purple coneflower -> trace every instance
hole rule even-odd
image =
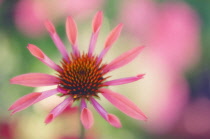
[[[102,22],[103,16],[103,12],[98,12],[95,16],[92,23],[92,30],[93,30],[90,42],[88,53],[79,53],[77,42],[77,26],[74,20],[70,17],[67,18],[66,25],[66,30],[67,36],[72,46],[72,52],[69,54],[60,38],[56,32],[55,28],[50,21],[46,21],[45,25],[52,39],[63,57],[60,65],[56,64],[36,46],[31,44],[27,47],[33,56],[34,56],[42,62],[53,69],[57,72],[56,76],[40,73],[30,73],[17,76],[10,80],[11,84],[16,84],[33,87],[57,85],[57,88],[51,90],[40,92],[34,92],[26,95],[17,100],[8,110],[12,110],[12,114],[20,111],[46,98],[56,94],[61,94],[61,97],[65,97],[65,100],[53,109],[45,119],[45,123],[49,123],[60,114],[69,106],[70,106],[76,101],[80,101],[81,114],[80,119],[85,128],[90,128],[93,124],[94,121],[92,113],[87,107],[86,102],[90,102],[99,114],[109,123],[113,126],[118,128],[121,127],[120,120],[114,115],[109,113],[98,103],[96,99],[101,94],[116,107],[130,117],[140,120],[146,120],[147,118],[137,106],[125,97],[108,89],[108,86],[125,84],[136,81],[142,78],[144,74],[140,74],[133,77],[129,77],[107,81],[108,78],[107,73],[125,65],[139,55],[143,48],[142,46],[133,48],[133,49],[123,54],[107,64],[102,63],[103,58],[111,47],[114,42],[118,39],[122,28],[122,24],[120,24],[113,29],[107,38],[102,52],[97,57],[93,53],[94,49],[99,32]]]

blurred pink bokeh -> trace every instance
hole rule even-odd
[[[139,0],[132,3],[125,3],[122,9],[121,19],[125,24],[125,29],[133,34],[137,38],[146,46],[153,51],[155,51],[163,61],[167,62],[172,68],[176,68],[178,70],[182,70],[198,62],[200,56],[199,37],[199,21],[197,16],[195,12],[187,4],[180,2],[167,2],[159,4],[149,0]]]
[[[180,117],[188,101],[189,90],[187,82],[183,76],[184,72],[199,61],[200,53],[199,35],[200,30],[198,17],[191,7],[182,2],[170,2],[156,3],[155,1],[145,0],[135,0],[131,3],[129,2],[125,2],[122,7],[121,16],[120,20],[122,20],[125,24],[125,30],[129,32],[140,42],[146,46],[144,59],[141,61],[141,68],[144,67],[147,72],[143,85],[139,83],[139,86],[143,86],[142,92],[139,97],[141,105],[145,106],[146,111],[145,112],[148,116],[148,122],[142,125],[150,132],[158,134],[163,134],[168,132],[173,129],[174,126]]]
[[[36,37],[42,34],[44,29],[44,21],[47,19],[53,20],[54,23],[59,23],[59,20],[61,20],[65,18],[70,15],[76,17],[80,14],[79,18],[81,19],[84,18],[90,14],[91,13],[96,11],[96,9],[100,9],[103,3],[103,0],[91,0],[87,1],[79,0],[76,1],[72,0],[56,0],[52,1],[48,0],[44,1],[40,0],[19,0],[15,7],[14,17],[15,23],[18,29],[26,35],[30,37]]]
[[[170,134],[174,135],[178,135],[183,138],[200,139],[205,139],[210,138],[210,120],[209,122],[210,112],[209,108],[210,106],[210,101],[206,98],[201,97],[194,100],[188,104],[180,119],[177,123],[174,129]]]

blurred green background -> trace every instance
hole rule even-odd
[[[91,21],[95,13],[99,10],[103,11],[104,15],[103,23],[97,44],[96,53],[99,53],[110,30],[119,23],[123,23],[124,27],[120,38],[114,45],[105,59],[105,63],[109,61],[132,47],[140,45],[145,45],[146,49],[134,62],[112,73],[113,79],[116,78],[131,76],[142,73],[146,74],[143,80],[131,84],[111,87],[115,91],[121,93],[130,99],[140,107],[148,117],[148,121],[138,121],[125,115],[115,108],[102,98],[100,103],[102,103],[106,110],[117,115],[124,126],[120,129],[114,128],[107,123],[94,111],[95,124],[91,129],[86,131],[87,138],[94,139],[159,139],[177,138],[182,139],[204,139],[210,138],[210,38],[210,1],[206,0],[201,1],[197,0],[132,0],[128,1],[124,0],[91,0],[87,1],[81,0],[76,1],[72,0],[0,0],[0,64],[1,68],[0,77],[0,139],[74,139],[79,138],[79,114],[77,111],[62,115],[48,125],[43,124],[44,118],[57,102],[56,97],[39,103],[10,117],[9,106],[16,100],[22,96],[31,92],[36,91],[46,90],[46,88],[39,88],[25,87],[17,85],[12,85],[8,82],[12,77],[26,73],[35,72],[55,74],[51,69],[44,65],[30,54],[26,47],[29,43],[36,45],[44,51],[50,58],[59,63],[61,57],[43,24],[46,19],[50,19],[54,24],[59,35],[65,43],[68,50],[71,51],[70,43],[67,41],[65,30],[65,21],[67,16],[70,15],[77,21],[79,32],[79,38],[78,42],[81,50],[86,51],[88,46],[91,33]]]

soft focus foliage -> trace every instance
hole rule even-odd
[[[210,1],[186,0],[181,1],[167,0],[132,0],[128,1],[124,0],[120,1],[90,0],[87,2],[80,0],[22,0],[12,1],[0,0],[0,63],[1,67],[0,80],[0,138],[5,139],[74,139],[79,138],[80,128],[79,124],[80,118],[77,107],[71,108],[67,107],[62,115],[54,120],[51,124],[45,125],[43,117],[49,113],[51,109],[62,102],[58,96],[53,96],[36,104],[21,113],[11,116],[8,111],[9,106],[18,98],[31,92],[44,91],[52,88],[40,87],[35,89],[9,84],[11,78],[20,74],[35,72],[44,73],[53,75],[52,70],[31,56],[26,47],[29,44],[34,44],[40,47],[46,54],[50,58],[58,63],[61,57],[47,33],[49,30],[45,29],[45,21],[50,20],[54,22],[57,31],[64,43],[68,46],[67,49],[71,50],[65,32],[65,17],[70,16],[77,19],[78,25],[78,45],[80,49],[87,51],[89,45],[91,28],[91,20],[93,15],[99,10],[104,12],[103,26],[100,28],[97,24],[92,28],[97,32],[97,28],[101,29],[95,53],[100,52],[104,44],[113,43],[112,50],[106,54],[105,59],[108,64],[113,59],[131,49],[134,50],[134,46],[145,46],[137,60],[131,63],[126,67],[122,67],[120,71],[113,70],[111,79],[115,79],[119,77],[127,77],[141,73],[145,74],[141,80],[131,84],[123,85],[117,87],[113,86],[111,89],[124,95],[141,107],[148,119],[146,122],[134,120],[123,114],[111,106],[110,102],[102,99],[103,106],[112,113],[118,115],[121,120],[123,127],[118,129],[112,127],[96,113],[93,114],[96,122],[92,128],[86,131],[86,139],[105,139],[109,138],[118,139],[118,138],[125,139],[154,139],[159,138],[163,139],[174,138],[186,139],[187,138],[210,138],[210,109],[210,46]],[[118,25],[118,30],[122,35],[119,41],[111,40],[106,41],[104,38],[108,35],[108,31],[115,27],[118,22],[123,23]],[[28,82],[22,84],[30,84],[30,78]],[[123,24],[123,30],[120,29]]]

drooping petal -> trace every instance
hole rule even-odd
[[[48,57],[36,46],[32,44],[28,44],[27,48],[29,49],[30,53],[42,62],[53,69],[57,71],[61,70],[61,68],[56,64]]]
[[[69,97],[67,98],[52,110],[48,116],[46,117],[45,122],[47,125],[49,123],[64,111],[66,107],[72,104],[73,103],[72,99],[73,101],[72,97]]]
[[[77,26],[75,22],[72,18],[72,17],[69,16],[67,19],[66,24],[66,30],[67,36],[69,40],[72,45],[73,53],[78,56],[79,54],[79,52],[78,47],[76,43],[77,43]]]
[[[127,64],[137,57],[143,49],[145,47],[141,46],[140,47],[136,47],[127,52],[126,52],[115,59],[106,66],[103,71],[106,72],[111,71],[115,69],[119,68]]]
[[[81,98],[81,110],[88,107],[87,106],[87,105],[84,98]]]
[[[123,78],[109,81],[103,83],[103,85],[109,86],[114,85],[118,85],[130,83],[136,81],[140,79],[142,79],[145,74],[139,74],[139,75],[132,77]]]
[[[27,108],[28,107],[44,99],[57,93],[57,90],[55,89],[50,90],[41,92],[34,92],[26,95],[22,97],[12,104],[12,106],[8,109],[11,110],[12,110],[12,114],[13,114]]]
[[[147,118],[141,110],[132,102],[124,96],[118,93],[116,93],[110,90],[105,88],[101,88],[100,91],[105,98],[116,107],[124,113],[133,118],[140,120],[147,120]]]
[[[92,104],[98,113],[106,120],[107,120],[107,112],[95,99],[91,97],[90,100]]]
[[[11,84],[17,84],[26,86],[35,87],[46,86],[55,85],[57,84],[59,80],[54,76],[46,74],[40,73],[29,73],[27,74],[23,74],[12,78],[10,81]]]
[[[107,111],[93,98],[90,99],[90,100],[92,104],[96,110],[108,123],[117,128],[120,128],[121,126],[120,120],[114,115],[112,114],[107,113]]]
[[[112,114],[108,114],[107,117],[107,121],[113,126],[117,128],[121,128],[122,126],[120,121],[119,118]]]
[[[69,57],[65,46],[58,35],[53,24],[48,20],[45,22],[45,27],[46,27],[53,41],[60,52],[65,60],[69,62]]]
[[[103,14],[100,10],[99,12],[97,12],[92,22],[93,33],[92,34],[89,47],[88,55],[91,56],[94,50],[95,46],[98,36],[100,28],[102,23],[103,18]]]
[[[110,33],[107,38],[105,43],[105,47],[104,48],[99,56],[99,62],[101,60],[108,51],[112,45],[118,38],[121,32],[123,25],[124,24],[120,24],[116,26]]]
[[[81,112],[81,117],[80,118],[83,125],[86,129],[87,129],[91,128],[94,122],[94,119],[92,113],[89,109],[85,108],[83,108]]]

